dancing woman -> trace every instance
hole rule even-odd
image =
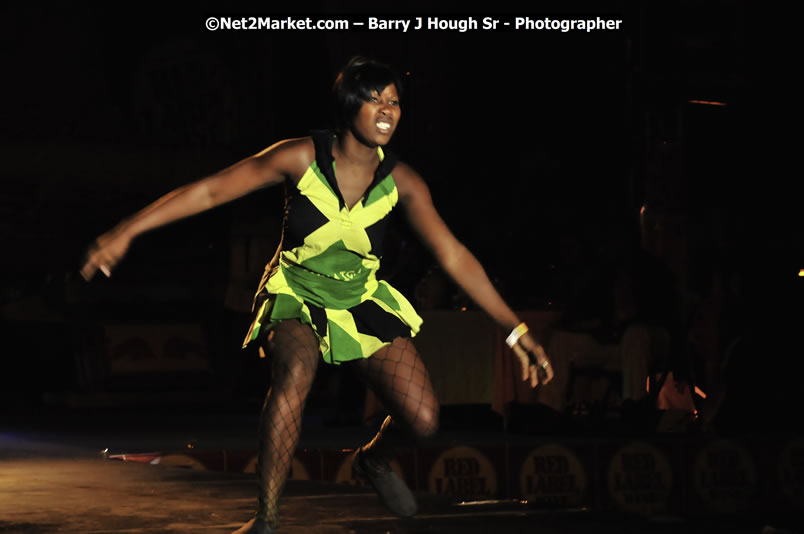
[[[109,277],[134,238],[150,230],[215,207],[265,187],[284,183],[287,191],[283,236],[277,253],[267,267],[254,301],[253,320],[244,344],[258,343],[271,356],[272,382],[260,418],[257,476],[259,489],[256,516],[236,533],[270,533],[279,527],[278,500],[286,480],[299,437],[303,410],[320,360],[351,369],[367,383],[390,413],[375,438],[356,453],[353,464],[354,472],[370,482],[386,506],[402,518],[414,515],[417,505],[411,492],[389,467],[390,460],[416,440],[433,435],[438,426],[438,404],[427,372],[411,340],[419,330],[422,321],[405,297],[387,283],[376,278],[388,214],[400,203],[413,229],[456,283],[504,329],[512,331],[507,340],[521,363],[522,378],[534,386],[551,381],[554,372],[543,349],[494,288],[477,259],[453,236],[433,205],[428,187],[417,172],[382,148],[390,141],[401,117],[399,80],[387,66],[358,57],[351,60],[337,77],[334,87],[336,129],[308,137],[282,141],[220,172],[169,193],[100,236],[89,250],[82,274],[88,281],[98,269]]]

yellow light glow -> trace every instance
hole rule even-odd
[[[799,277],[804,277],[804,269],[800,269],[799,273],[798,274]]]

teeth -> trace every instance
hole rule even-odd
[[[375,125],[380,129],[382,130],[386,130],[390,129],[391,125],[390,123],[384,122],[379,122]]]

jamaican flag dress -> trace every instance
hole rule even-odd
[[[312,327],[318,339],[321,353],[326,362],[336,364],[369,356],[398,337],[413,337],[419,330],[422,320],[405,297],[385,281],[375,279],[382,253],[382,245],[389,214],[398,201],[398,193],[391,172],[396,162],[393,155],[377,148],[381,162],[365,195],[350,209],[346,206],[335,179],[335,163],[332,154],[333,132],[321,132],[314,135],[315,158],[295,187],[287,183],[282,240],[276,254],[267,267],[254,300],[252,323],[243,346],[264,336],[270,328],[283,320],[296,319]]]

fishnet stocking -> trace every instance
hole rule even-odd
[[[381,463],[387,463],[410,445],[412,438],[425,438],[434,434],[438,427],[438,416],[439,406],[427,371],[412,341],[407,338],[397,338],[393,343],[382,348],[369,358],[357,360],[348,364],[354,368],[359,376],[370,386],[383,404],[392,413],[392,419],[386,419],[374,440],[363,449],[372,460]]]
[[[258,483],[258,502],[257,517],[266,521],[275,529],[279,525],[278,500],[287,478],[300,434],[305,401],[313,383],[319,359],[319,349],[317,340],[310,327],[289,319],[276,326],[269,337],[268,349],[272,362],[272,374],[271,387],[265,401],[260,418],[257,473]]]

